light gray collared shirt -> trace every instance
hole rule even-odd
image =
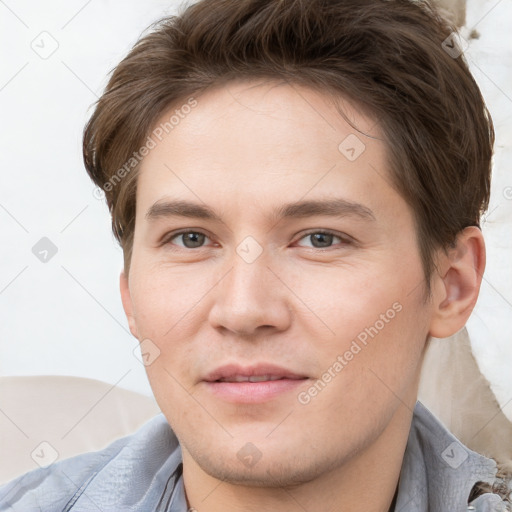
[[[187,512],[182,473],[182,455],[180,445],[164,416],[160,413],[131,435],[117,440],[101,451],[82,454],[27,473],[0,487],[0,512],[151,512]],[[468,496],[474,484],[479,481],[493,484],[497,469],[495,461],[468,449],[457,440],[421,403],[416,402],[408,441],[401,470],[395,512],[464,512],[469,509],[478,512],[506,512],[505,502],[497,494],[485,493],[471,503],[472,508],[468,508]],[[365,509],[362,497],[361,510]]]

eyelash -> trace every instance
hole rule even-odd
[[[301,240],[311,235],[316,234],[320,234],[331,235],[341,240],[340,244],[347,245],[353,243],[353,240],[347,235],[342,235],[333,231],[328,230],[324,229],[315,229],[307,232],[301,236],[298,240]],[[191,233],[204,235],[205,237],[210,238],[207,234],[199,230],[184,229],[176,232],[170,233],[169,236],[164,238],[161,245],[169,245],[173,239],[181,235]],[[308,247],[311,249],[324,252],[326,250],[334,248],[332,246],[330,247],[321,248],[317,247]],[[190,251],[205,248],[203,247],[193,248],[189,248],[178,246],[179,247]]]

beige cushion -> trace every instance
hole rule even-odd
[[[51,461],[64,459],[81,453],[102,449],[116,439],[132,433],[161,411],[153,398],[119,388],[97,380],[76,377],[58,376],[24,376],[20,377],[0,377],[0,484]]]

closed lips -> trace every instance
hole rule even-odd
[[[204,379],[206,382],[254,382],[273,381],[282,379],[299,380],[308,378],[285,368],[269,363],[261,363],[249,366],[244,366],[239,364],[233,363],[221,366],[209,373]]]
[[[215,381],[216,382],[255,382],[272,381],[284,379],[290,377],[284,377],[269,375],[262,375],[260,376],[239,376],[222,378]],[[294,379],[301,379],[304,377],[294,377]]]

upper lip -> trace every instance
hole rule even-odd
[[[249,366],[244,366],[237,364],[229,364],[218,367],[209,373],[204,379],[205,381],[212,382],[225,378],[231,378],[239,376],[251,377],[252,376],[262,376],[266,375],[275,377],[293,379],[299,379],[308,378],[306,376],[276,365],[267,363],[260,363]]]

